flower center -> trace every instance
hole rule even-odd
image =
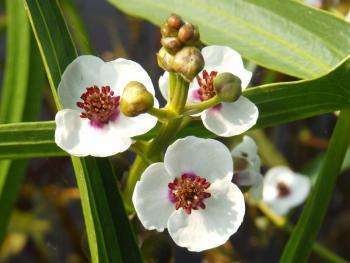
[[[198,92],[199,98],[203,101],[207,100],[215,96],[216,94],[213,84],[214,79],[218,74],[218,72],[216,71],[211,71],[210,74],[205,70],[203,70],[201,78],[199,75],[196,77],[199,87],[200,87],[197,92]]]
[[[288,197],[286,196],[290,195],[291,191],[289,187],[284,183],[283,182],[279,182],[277,185],[278,195],[278,197],[283,198]]]
[[[210,193],[205,191],[209,188],[210,184],[206,179],[194,174],[186,173],[179,178],[175,178],[173,182],[168,184],[169,190],[169,196],[170,200],[174,203],[176,210],[182,207],[187,214],[191,214],[192,209],[197,210],[200,208],[205,209],[204,199],[208,198],[212,195]]]
[[[80,116],[82,118],[86,118],[90,120],[92,125],[95,125],[99,127],[107,123],[116,119],[119,113],[119,106],[120,96],[114,96],[114,92],[110,88],[109,86],[104,86],[100,88],[96,86],[86,88],[86,92],[83,93],[80,98],[84,101],[82,102],[77,102],[76,105],[83,110]]]

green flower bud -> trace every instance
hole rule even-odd
[[[174,56],[169,53],[164,47],[162,47],[157,54],[157,61],[159,66],[166,71],[172,72],[174,71],[173,66]]]
[[[182,47],[183,45],[177,37],[164,37],[161,39],[161,43],[164,48],[166,48],[166,49],[169,53],[174,54],[179,51]]]
[[[179,30],[178,35],[178,39],[182,42],[188,44],[194,43],[198,41],[199,39],[199,31],[197,27],[190,23],[185,23]]]
[[[136,81],[130,81],[125,87],[123,93],[121,97],[120,105],[120,109],[123,114],[129,117],[134,117],[146,112],[153,107],[154,102],[154,98],[152,94],[146,89],[144,85]]]
[[[215,91],[217,95],[221,100],[221,101],[228,102],[233,102],[237,100],[241,95],[242,93],[241,80],[236,76],[231,73],[226,72],[220,74],[214,78],[213,84]]]
[[[171,14],[169,18],[168,18],[166,23],[172,28],[176,30],[180,30],[178,29],[182,26],[183,22],[183,21],[180,16],[179,16],[175,14]]]
[[[203,68],[204,66],[204,59],[201,53],[198,48],[194,47],[184,47],[174,56],[174,60],[172,65],[175,72],[179,73],[186,81],[191,82],[198,74]]]

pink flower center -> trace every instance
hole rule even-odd
[[[218,74],[218,72],[216,71],[211,71],[210,74],[205,70],[203,70],[201,78],[199,74],[196,78],[199,86],[199,88],[197,91],[199,97],[201,101],[204,101],[209,99],[215,96],[216,94],[213,84],[214,79]]]
[[[173,182],[168,184],[169,190],[169,196],[170,200],[174,203],[176,210],[182,207],[187,214],[191,214],[192,209],[197,210],[200,208],[205,209],[204,199],[208,198],[212,195],[210,193],[205,191],[209,188],[210,184],[206,179],[191,173],[185,173],[179,178],[175,178]]]
[[[284,198],[288,196],[289,194],[290,196],[291,191],[289,187],[284,183],[283,182],[279,182],[277,185],[278,195],[279,198]]]
[[[86,88],[86,92],[83,93],[80,98],[84,101],[82,102],[77,102],[76,105],[83,110],[80,116],[82,118],[86,118],[90,120],[92,125],[100,127],[109,122],[114,120],[118,117],[119,113],[119,106],[120,96],[114,96],[114,92],[110,88],[109,86],[104,86],[100,88],[96,86]]]

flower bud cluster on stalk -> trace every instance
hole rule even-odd
[[[248,137],[244,137],[243,142],[232,151],[219,141],[191,136],[176,140],[176,134],[194,119],[201,119],[205,127],[218,136],[229,137],[244,133],[255,125],[259,115],[259,111],[255,104],[243,95],[253,74],[245,68],[241,56],[228,46],[208,46],[200,50],[200,37],[198,27],[173,14],[166,21],[161,28],[161,48],[157,55],[158,64],[165,71],[159,80],[159,90],[168,103],[164,108],[159,108],[152,81],[145,70],[136,62],[121,58],[106,62],[97,57],[89,55],[77,57],[65,70],[58,88],[58,92],[63,108],[55,117],[56,124],[55,139],[58,146],[72,155],[104,157],[121,153],[132,147],[137,156],[128,174],[124,194],[126,205],[130,212],[135,212],[146,229],[161,231],[167,228],[170,235],[179,246],[185,247],[192,251],[200,251],[222,245],[233,234],[237,231],[243,220],[245,211],[244,197],[239,187],[251,187],[250,194],[256,199],[261,199],[263,194],[263,180],[260,171],[260,161],[254,141]],[[277,185],[274,197],[269,196],[271,204],[280,195],[286,196],[294,190],[288,191],[290,184],[283,182]],[[154,138],[145,143],[134,137],[147,133],[159,122]]]
[[[157,56],[158,63],[160,67],[169,72],[175,72],[181,75],[186,81],[191,82],[204,67],[204,59],[198,47],[200,45],[198,28],[192,24],[184,21],[177,15],[173,14],[166,21],[161,28],[161,35],[162,33],[161,43],[162,47],[158,53]]]

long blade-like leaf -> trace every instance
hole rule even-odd
[[[108,165],[104,166],[102,170],[94,158],[80,158],[72,157],[73,164],[78,186],[80,192],[84,217],[86,226],[91,256],[93,262],[141,262],[141,257],[128,221],[124,211],[124,207],[119,194],[112,171]],[[57,2],[52,0],[25,0],[28,15],[39,46],[46,71],[57,107],[60,108],[60,102],[56,90],[62,74],[67,65],[74,60],[77,55],[76,50],[68,31]]]
[[[194,0],[164,0],[160,1],[146,0],[108,0],[114,5],[129,14],[142,17],[156,24],[160,25],[170,13],[176,13],[199,26],[202,40],[208,44],[219,44],[231,46],[244,56],[268,68],[301,78],[311,78],[325,73],[337,64],[347,55],[350,48],[350,25],[334,16],[290,0]]]
[[[36,46],[30,44],[31,40],[30,29],[21,0],[8,0],[6,4],[7,30],[6,57],[5,71],[0,104],[0,122],[14,122],[34,120],[36,118],[40,108],[41,92],[44,85],[44,75]],[[0,162],[0,243],[4,238],[12,208],[24,177],[27,164],[27,161],[23,160],[10,161],[5,160]],[[29,65],[31,65],[31,72],[29,75]],[[0,136],[1,145],[4,138]]]

